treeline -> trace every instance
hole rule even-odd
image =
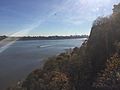
[[[88,35],[73,35],[69,36],[30,36],[22,37],[18,40],[50,40],[63,39],[71,39],[84,38],[88,38]]]
[[[100,17],[96,20],[94,21],[89,38],[84,42],[80,48],[75,47],[72,51],[68,52],[62,53],[56,57],[51,58],[47,61],[42,69],[38,69],[29,74],[25,80],[20,82],[15,87],[7,89],[10,90],[120,90],[120,11],[119,13],[120,8],[120,4],[119,4],[112,10],[116,10],[112,15],[105,17]]]
[[[6,36],[0,36],[0,41],[8,37]]]
[[[13,38],[19,38],[19,40],[53,40],[66,39],[71,39],[84,38],[88,38],[90,36],[86,35],[72,35],[68,36],[31,36],[17,37],[10,37],[11,38],[15,39]],[[0,36],[0,40],[2,40],[9,37],[9,36]]]

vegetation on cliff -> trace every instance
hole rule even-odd
[[[9,88],[9,90],[119,90],[120,86],[120,14],[119,10],[120,4],[118,4],[118,5],[114,7],[113,12],[115,12],[111,15],[106,17],[99,17],[98,19],[94,21],[91,31],[91,33],[87,41],[84,42],[80,48],[74,48],[73,51],[64,53],[61,54],[48,60],[45,64],[42,70],[40,69],[34,71],[27,77],[25,81],[21,82],[21,84],[13,88]]]

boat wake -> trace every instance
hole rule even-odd
[[[36,46],[39,48],[43,48],[55,46],[56,45],[42,45],[40,46]]]

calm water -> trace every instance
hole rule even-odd
[[[22,41],[18,41],[12,45],[6,50],[2,53],[0,53],[0,90],[5,90],[5,88],[11,85],[14,85],[18,80],[22,80],[23,79],[33,70],[37,68],[40,68],[43,64],[45,59],[52,56],[56,55],[62,52],[65,52],[65,49],[67,49],[75,47],[80,47],[80,46],[84,40],[85,39],[71,39],[67,40],[40,40]]]

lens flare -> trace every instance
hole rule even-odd
[[[19,38],[16,37],[12,38],[14,37],[10,37],[5,39],[1,41],[0,42],[0,53],[1,53],[11,46],[12,44],[16,42]]]
[[[53,10],[53,12],[52,12],[45,17],[46,18],[40,19],[41,20],[36,23],[32,25],[30,25],[30,27],[26,29],[21,30],[11,35],[7,38],[1,41],[0,42],[0,53],[4,52],[6,49],[7,49],[18,40],[21,38],[19,37],[26,36],[30,33],[29,32],[38,27],[44,22],[48,20],[51,16],[55,16],[56,14],[57,13],[64,9],[66,7],[64,7],[67,2],[68,4],[68,1],[70,0],[66,0],[66,2],[63,6],[58,7]]]

